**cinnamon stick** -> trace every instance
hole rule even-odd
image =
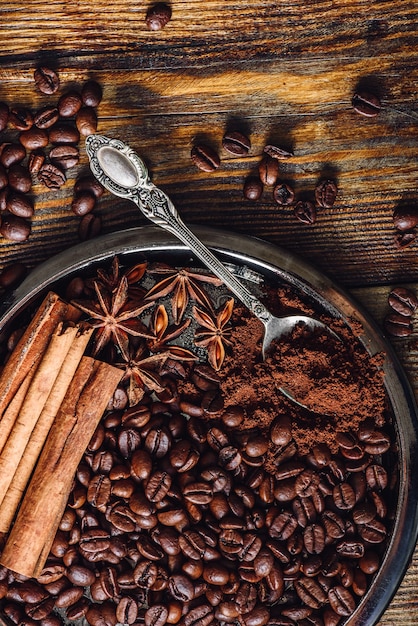
[[[2,502],[15,473],[36,423],[43,409],[57,377],[60,369],[73,342],[78,331],[76,326],[66,328],[64,332],[60,323],[57,329],[50,340],[48,347],[38,367],[27,392],[14,425],[0,455],[0,502]]]
[[[83,331],[76,335],[63,363],[43,409],[34,428],[3,500],[0,505],[0,532],[8,532],[23,495],[55,417],[63,400],[90,338],[93,329]]]
[[[0,560],[2,565],[25,576],[37,577],[43,569],[68,499],[76,469],[100,419],[123,374],[122,370],[88,357],[83,357],[49,433],[43,449]]]
[[[24,384],[27,378],[31,379],[35,375],[37,365],[41,359],[49,343],[51,336],[61,321],[78,321],[81,312],[71,305],[65,302],[55,293],[49,292],[35,314],[4,367],[0,375],[0,451],[1,451],[10,433],[17,415],[18,410],[16,396],[22,384]],[[12,402],[15,410],[7,411]]]

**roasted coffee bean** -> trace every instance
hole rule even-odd
[[[96,112],[94,108],[89,106],[83,106],[79,111],[76,116],[76,126],[81,136],[85,137],[96,132],[97,128],[98,121]]]
[[[396,247],[402,249],[410,245],[415,241],[417,236],[415,231],[407,231],[403,232],[399,232],[395,235],[394,240]]]
[[[119,433],[117,438],[118,446],[119,450],[124,458],[128,458],[140,447],[141,441],[141,436],[137,429],[133,428],[122,428]]]
[[[380,520],[374,519],[367,523],[358,525],[358,531],[361,538],[365,541],[369,543],[376,544],[382,543],[386,539],[387,531],[385,526]]]
[[[59,113],[57,107],[53,106],[46,106],[35,113],[34,118],[34,123],[37,128],[42,129],[47,129],[54,125],[58,121],[59,117]]]
[[[27,266],[20,262],[15,262],[3,268],[3,269],[0,273],[0,288],[4,289],[8,289],[13,288],[21,282],[25,277],[27,273]]]
[[[64,185],[66,181],[66,176],[62,169],[51,163],[45,163],[40,169],[37,175],[39,181],[47,187],[51,189],[57,189]]]
[[[279,172],[279,167],[277,159],[275,159],[267,155],[260,162],[258,167],[259,177],[263,185],[272,186],[276,184],[277,179]]]
[[[344,510],[350,510],[355,506],[356,500],[354,491],[350,484],[346,482],[342,482],[335,486],[333,490],[333,499],[335,504],[339,509]]]
[[[78,230],[78,235],[80,240],[84,241],[92,239],[100,234],[101,230],[101,221],[100,217],[95,215],[92,212],[83,216],[80,222]],[[126,397],[126,402],[124,402],[124,406],[126,405],[127,399]]]
[[[66,170],[71,168],[77,165],[80,157],[78,147],[71,145],[66,144],[62,145],[57,145],[51,149],[49,153],[49,157],[52,162],[60,167],[61,169]]]
[[[131,461],[131,474],[135,479],[142,480],[147,480],[150,476],[152,468],[152,460],[150,455],[147,451],[140,449],[142,450],[137,450],[132,454]],[[170,480],[167,490],[172,485]]]
[[[294,189],[285,183],[278,183],[274,188],[273,193],[273,197],[277,204],[281,206],[288,206],[294,203],[295,196]]]
[[[90,569],[86,567],[79,565],[73,565],[66,570],[66,576],[72,585],[81,587],[90,586],[95,580],[95,573]]]
[[[49,143],[49,139],[47,131],[37,127],[33,127],[28,130],[21,132],[19,135],[19,141],[26,149],[30,150],[34,150],[46,147]]]
[[[1,152],[0,159],[1,164],[6,168],[8,168],[15,164],[20,163],[26,156],[26,151],[24,147],[19,143],[7,143]]]
[[[336,544],[336,552],[341,556],[347,558],[360,559],[364,554],[364,546],[361,542],[353,540],[344,540],[344,539]]]
[[[34,210],[33,205],[31,201],[27,196],[17,192],[11,192],[7,197],[6,205],[6,209],[12,214],[18,217],[23,218],[29,218],[33,216]]]
[[[63,590],[55,599],[55,608],[65,608],[71,606],[77,602],[82,598],[84,590],[83,587],[79,587],[73,586]]]
[[[398,313],[405,316],[412,316],[417,308],[418,306],[418,299],[415,293],[409,289],[404,287],[396,287],[389,293],[388,300],[389,305]]]
[[[251,143],[249,138],[241,132],[237,131],[227,131],[223,137],[222,144],[225,150],[231,154],[239,156],[243,156],[247,155],[251,147]]]
[[[32,182],[31,176],[27,168],[19,164],[14,164],[9,168],[8,175],[8,182],[10,187],[14,190],[23,194],[27,193],[31,190]]]
[[[17,242],[26,241],[30,235],[31,230],[30,223],[25,219],[15,215],[10,214],[6,214],[1,217],[0,234],[6,239]]]
[[[320,585],[315,579],[307,577],[301,577],[294,582],[295,591],[302,602],[313,609],[319,609],[327,600],[327,596]]]
[[[172,13],[171,8],[167,3],[159,2],[149,8],[147,12],[145,21],[148,28],[153,31],[157,31],[163,29],[167,24],[170,21]]]
[[[94,176],[87,175],[81,177],[76,180],[74,187],[74,193],[77,194],[86,191],[92,193],[97,199],[101,197],[104,192],[104,188]]]
[[[135,582],[139,587],[148,588],[152,587],[156,580],[158,572],[157,565],[153,562],[144,560],[139,562],[135,567],[133,573],[133,578]]]
[[[30,129],[33,125],[34,121],[33,116],[30,110],[26,108],[20,107],[12,107],[9,112],[9,116],[8,120],[10,126],[18,130],[22,131],[26,131]]]
[[[303,534],[303,538],[304,544],[306,549],[309,554],[319,554],[324,551],[325,543],[325,538],[326,538],[324,529],[319,523],[315,523],[310,525],[305,528]]]
[[[172,481],[171,477],[167,472],[161,471],[156,471],[150,478],[147,483],[145,489],[145,494],[150,502],[158,502],[162,500],[167,494],[171,486]]]
[[[319,207],[328,208],[332,208],[334,205],[338,191],[337,186],[333,180],[325,179],[320,181],[317,185],[315,189],[315,198],[316,202]]]
[[[379,114],[381,109],[381,103],[379,98],[377,95],[364,91],[353,94],[352,105],[355,111],[359,114],[368,117],[373,117]]]
[[[274,158],[280,160],[289,158],[293,156],[293,152],[278,146],[270,144],[268,144],[262,149],[269,157]]]
[[[83,597],[70,607],[67,608],[66,613],[67,618],[71,621],[76,620],[82,619],[86,614],[89,608],[90,604],[88,598]],[[49,624],[42,624],[42,626],[54,626],[53,624],[47,625]],[[57,626],[61,626],[61,623],[54,625]]]
[[[220,163],[220,159],[217,153],[209,146],[205,144],[201,143],[193,147],[191,151],[191,158],[193,162],[197,167],[203,171],[208,172],[213,172],[219,167]]]
[[[135,623],[138,615],[138,606],[136,601],[133,597],[127,596],[123,596],[118,602],[116,610],[116,616],[119,623],[126,624],[131,624]]]
[[[59,87],[59,78],[56,72],[50,68],[42,66],[35,70],[34,75],[35,84],[39,91],[44,94],[49,95],[56,93]]]
[[[28,161],[28,169],[31,174],[37,174],[45,162],[45,153],[41,150],[35,150],[30,153]]]
[[[76,115],[80,109],[83,103],[82,99],[81,94],[76,91],[70,91],[65,93],[59,98],[58,103],[58,112],[61,117],[72,117]]]
[[[183,497],[187,500],[193,503],[198,505],[202,505],[209,504],[213,497],[213,492],[211,487],[209,483],[201,481],[197,482],[192,482],[187,484],[183,489]]]
[[[355,601],[349,590],[340,585],[338,585],[329,590],[328,595],[328,599],[330,603],[332,610],[340,616],[348,616],[352,614],[356,606]]]
[[[367,467],[366,472],[366,478],[367,484],[370,489],[374,489],[378,491],[383,490],[387,487],[388,483],[388,477],[387,472],[384,467],[378,464],[372,464]]]
[[[68,123],[69,124],[63,124],[59,123],[50,128],[49,133],[49,139],[52,144],[77,144],[80,139],[80,134],[78,129]]]
[[[219,461],[220,465],[229,471],[234,470],[241,464],[242,458],[240,453],[236,447],[232,446],[226,446],[220,451],[219,456]]]
[[[263,184],[260,179],[256,176],[248,176],[244,183],[244,191],[243,189],[244,197],[248,200],[259,200],[263,192]]]
[[[2,102],[0,102],[0,132],[1,132],[7,127],[9,115],[9,107],[6,103]]]
[[[393,222],[396,229],[403,232],[412,230],[418,223],[418,207],[411,206],[407,208],[405,207],[398,207],[394,210],[393,215]]]
[[[316,221],[316,212],[315,205],[311,201],[305,200],[299,200],[296,204],[294,210],[294,214],[297,219],[304,224],[313,225]]]

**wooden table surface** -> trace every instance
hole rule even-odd
[[[162,31],[150,32],[144,21],[149,2],[129,0],[96,1],[60,0],[2,1],[0,8],[0,99],[11,105],[26,105],[33,111],[57,101],[58,96],[92,78],[103,86],[103,99],[98,109],[98,132],[126,141],[146,159],[154,181],[171,196],[185,221],[255,235],[301,255],[355,295],[380,324],[388,311],[387,296],[392,286],[406,284],[418,291],[418,240],[402,250],[395,245],[392,215],[396,206],[417,206],[417,94],[418,60],[417,40],[418,6],[414,0],[193,0],[171,0],[172,19]],[[0,269],[17,260],[31,267],[77,242],[79,218],[70,211],[74,179],[89,168],[83,145],[80,165],[69,171],[67,183],[56,192],[35,183],[32,190],[36,208],[29,240],[18,244],[0,237]],[[291,149],[295,156],[282,163],[280,178],[292,183],[298,197],[311,197],[317,181],[324,175],[337,179],[339,191],[334,208],[320,210],[314,227],[298,223],[290,209],[279,208],[272,199],[272,188],[266,188],[258,203],[243,199],[243,180],[257,169],[265,143],[273,143]],[[418,555],[417,551],[401,586],[381,620],[381,626],[409,626],[418,623]],[[103,233],[146,223],[133,204],[105,195],[94,212],[101,217]],[[392,340],[416,393],[418,393],[418,360],[415,333],[409,338]],[[213,173],[200,172],[191,162],[190,151],[195,142],[203,140],[220,153],[222,165]],[[352,95],[357,88],[366,88],[381,97],[381,114],[372,118],[360,117],[351,106]],[[39,64],[56,68],[62,85],[56,96],[43,96],[34,88],[33,71]],[[226,129],[245,131],[253,143],[248,157],[232,157],[222,149],[221,140]],[[10,140],[9,131],[3,132],[2,141]]]

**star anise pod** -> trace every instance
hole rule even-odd
[[[165,306],[161,304],[154,309],[150,326],[154,334],[153,338],[147,342],[148,347],[153,353],[168,352],[170,358],[176,360],[193,361],[198,358],[190,351],[178,345],[169,345],[169,342],[179,337],[182,333],[190,324],[191,320],[187,319],[181,326],[169,326],[169,317]]]
[[[130,381],[127,390],[130,407],[136,404],[143,398],[146,389],[157,392],[162,392],[164,388],[162,385],[159,371],[166,361],[169,356],[169,352],[150,355],[143,344],[136,350],[129,346],[126,357],[125,363],[115,363],[116,366],[125,370],[121,383],[122,382]]]
[[[124,275],[120,280],[118,287],[111,294],[101,285],[96,280],[93,284],[97,300],[84,301],[76,300],[72,303],[90,317],[89,322],[95,330],[93,356],[97,355],[112,339],[126,359],[128,353],[129,335],[147,338],[153,338],[147,328],[137,317],[151,304],[149,303],[139,305],[129,300],[128,293],[128,281]]]
[[[205,274],[191,271],[185,268],[177,270],[160,265],[148,271],[152,274],[161,274],[166,276],[149,290],[145,296],[145,300],[155,300],[172,293],[171,303],[173,319],[175,324],[179,324],[182,319],[190,298],[196,302],[210,311],[213,309],[211,301],[208,295],[199,284],[199,282],[208,283],[217,286],[222,284],[221,280],[212,275]]]
[[[217,371],[221,368],[225,355],[225,346],[233,345],[230,339],[232,327],[228,324],[233,311],[234,300],[232,298],[227,300],[223,306],[218,311],[214,317],[204,311],[194,306],[193,314],[197,322],[200,326],[195,332],[195,342],[196,346],[208,348],[208,360],[211,366]]]
[[[108,272],[101,268],[97,268],[97,277],[96,282],[102,285],[111,292],[115,291],[118,287],[122,276],[126,277],[129,286],[139,281],[143,276],[147,267],[147,260],[130,267],[125,271],[124,271],[121,276],[119,259],[116,255],[112,260],[111,270]]]

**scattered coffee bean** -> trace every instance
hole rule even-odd
[[[0,234],[5,238],[15,242],[26,241],[29,237],[31,231],[30,224],[28,221],[18,216],[10,214],[3,214],[1,218]]]
[[[273,197],[277,204],[284,206],[288,206],[293,204],[295,198],[295,194],[293,189],[287,184],[283,183],[278,183],[274,188],[273,193]]]
[[[21,131],[25,131],[29,129],[33,126],[34,121],[32,113],[27,108],[19,107],[12,107],[9,112],[9,125],[13,128]]]
[[[0,287],[3,289],[9,289],[13,288],[19,284],[23,280],[27,274],[27,267],[23,263],[19,262],[15,262],[5,267],[0,273]]]
[[[47,131],[40,128],[34,126],[30,129],[26,131],[21,132],[19,136],[19,141],[26,149],[30,150],[34,150],[46,147],[49,142],[49,137]]]
[[[51,161],[62,169],[66,170],[76,166],[79,161],[79,151],[77,147],[71,144],[66,144],[60,145],[58,144],[51,149],[49,153],[49,157]]]
[[[293,153],[287,150],[277,146],[270,144],[269,144],[265,146],[263,150],[266,154],[272,158],[279,159],[277,160],[287,159],[293,156],[294,156]]]
[[[198,144],[193,147],[191,151],[191,157],[193,162],[197,167],[203,171],[208,172],[213,172],[219,167],[220,163],[220,159],[217,153],[209,146],[205,144]]]
[[[338,190],[334,180],[325,179],[320,181],[317,185],[315,189],[315,198],[316,202],[319,207],[328,208],[332,208],[335,202]]]
[[[275,159],[267,155],[260,161],[258,169],[259,171],[259,176],[261,181],[264,185],[271,186],[275,185],[276,183],[279,172],[279,167],[277,159]]]
[[[40,169],[37,175],[39,182],[43,184],[47,187],[51,189],[57,189],[64,185],[66,181],[66,176],[62,169],[56,166],[51,163],[45,163]]]
[[[61,117],[72,117],[76,115],[80,109],[83,103],[82,97],[78,92],[74,91],[70,91],[65,93],[59,98],[58,103],[58,112]]]
[[[83,106],[79,111],[76,116],[76,125],[79,132],[81,136],[85,137],[96,132],[97,128],[97,115],[95,110],[93,107]]]
[[[352,100],[352,105],[355,111],[359,114],[368,117],[373,117],[379,114],[381,110],[381,103],[379,97],[374,94],[367,92],[363,91],[354,94]]]
[[[393,220],[395,228],[400,231],[408,231],[413,229],[418,223],[418,207],[411,206],[407,208],[400,207],[396,208],[393,214]]]
[[[159,2],[148,9],[145,20],[147,25],[150,30],[157,31],[163,29],[167,24],[170,21],[172,13],[171,8],[167,3]]]
[[[45,153],[41,150],[35,150],[30,153],[28,161],[28,169],[31,174],[37,174],[45,162]]]
[[[0,156],[0,162],[4,167],[9,168],[14,164],[19,163],[26,157],[26,151],[24,147],[19,143],[8,143],[3,149]]]
[[[100,103],[102,99],[102,88],[100,84],[94,80],[89,80],[82,85],[81,95],[82,103],[88,107],[97,107]]]
[[[34,78],[36,86],[40,92],[46,95],[51,95],[57,92],[59,87],[59,78],[56,72],[49,68],[44,66],[43,66],[36,69],[34,73]]]
[[[301,222],[305,224],[312,225],[316,222],[316,212],[315,205],[309,201],[299,200],[296,204],[294,210],[294,214],[297,219]]]
[[[261,198],[263,190],[263,185],[259,177],[253,176],[249,176],[245,181],[243,190],[244,196],[247,200],[257,201]]]
[[[80,222],[78,230],[78,236],[81,241],[85,241],[93,238],[99,235],[101,231],[101,221],[100,217],[93,214],[92,212],[88,214],[84,215]]]
[[[33,216],[34,210],[32,203],[27,196],[17,192],[12,192],[7,196],[6,208],[9,212],[16,216],[23,218],[29,218]]]
[[[77,144],[80,139],[80,134],[77,128],[76,128],[70,124],[66,124],[58,123],[50,129],[49,134],[49,139],[52,144]]]
[[[386,331],[391,335],[395,337],[402,337],[410,335],[413,331],[413,326],[410,318],[398,313],[394,313],[386,316],[384,320],[384,326]]]
[[[31,190],[32,181],[31,176],[28,169],[20,164],[14,164],[9,168],[8,173],[8,181],[10,188],[18,192],[23,193],[27,193]]]
[[[0,190],[4,189],[7,186],[8,182],[8,174],[6,168],[2,165],[0,163]]]
[[[418,299],[415,293],[409,289],[404,287],[398,287],[393,289],[390,293],[388,297],[388,302],[391,307],[398,313],[405,316],[412,316],[417,308],[418,306]]]
[[[40,110],[35,113],[34,118],[34,122],[35,126],[41,129],[47,129],[54,125],[58,121],[59,117],[59,113],[57,107],[53,106],[46,106]]]
[[[413,243],[416,239],[417,235],[414,231],[406,231],[404,232],[400,232],[395,235],[394,240],[396,247],[402,249],[408,246]]]
[[[239,156],[243,156],[247,155],[250,149],[251,145],[250,139],[245,135],[238,131],[227,131],[222,140],[222,144],[225,150],[231,154]]]
[[[74,187],[74,193],[77,194],[81,192],[86,191],[90,192],[98,199],[103,195],[104,191],[104,187],[100,183],[94,176],[90,175],[86,175],[81,177],[76,180]]]

